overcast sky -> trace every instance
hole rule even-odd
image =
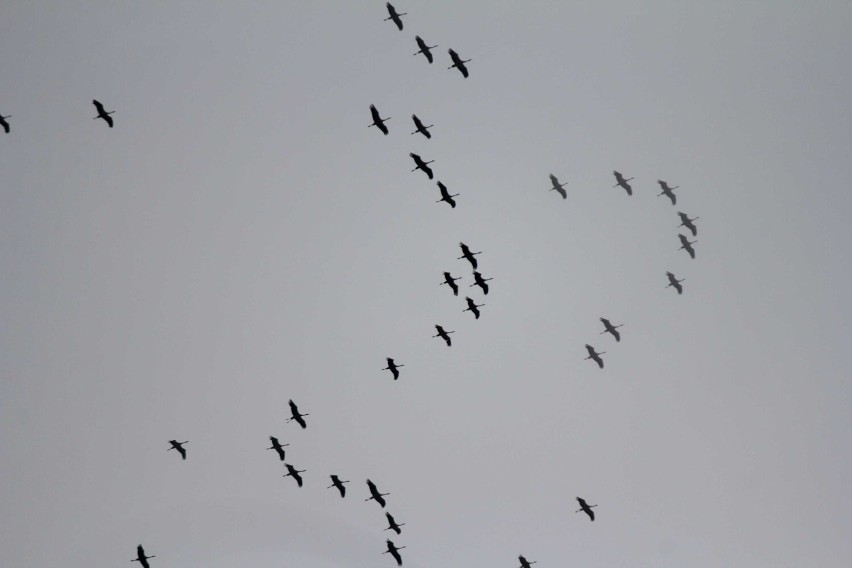
[[[398,2],[405,29],[397,31],[381,2],[4,2],[0,19],[0,113],[10,116],[11,134],[0,134],[0,512],[0,566],[126,567],[141,542],[157,567],[389,567],[383,510],[367,498],[366,477],[388,493],[388,509],[405,527],[398,538],[406,567],[515,567],[520,553],[541,567],[673,568],[846,566],[852,555],[852,350],[852,253],[850,5],[847,1]],[[695,261],[679,249],[677,210],[699,218]],[[471,266],[458,258],[460,240],[475,250],[491,293],[472,288]],[[270,434],[289,444],[286,461],[307,472],[299,489],[268,446]],[[448,47],[471,60],[469,79],[449,69]],[[306,431],[286,421],[291,397],[309,415]],[[409,151],[434,161],[434,181],[412,169]],[[369,127],[371,103],[390,119],[388,137]],[[438,46],[432,66],[416,52],[415,34]],[[601,332],[600,316],[624,325],[620,344]],[[412,112],[434,125],[431,140],[413,135]],[[332,472],[351,482],[345,500],[326,488]],[[93,98],[115,112],[113,129],[94,117]],[[438,202],[437,179],[459,196],[457,209]],[[679,186],[677,207],[659,194],[658,178]],[[598,506],[596,521],[575,513],[577,495]],[[606,353],[604,370],[584,359],[586,342]],[[459,297],[440,284],[443,270],[463,278]],[[613,169],[633,178],[633,197],[614,187]],[[189,440],[187,461],[167,450],[169,439]],[[454,331],[452,348],[432,337],[435,323]],[[667,270],[685,279],[683,296],[665,287]],[[548,190],[550,172],[567,184],[568,200]],[[386,356],[405,364],[396,383],[384,368]],[[479,320],[464,312],[466,294],[484,306]]]

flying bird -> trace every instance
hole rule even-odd
[[[451,339],[448,335],[455,332],[453,331],[447,331],[440,325],[435,324],[435,327],[437,331],[437,335],[431,336],[434,338],[440,337],[445,341],[448,347],[451,346]]]
[[[531,564],[533,564],[537,562],[538,561],[528,561],[523,555],[519,555],[518,560],[519,558],[520,564],[520,568],[530,568]]]
[[[461,277],[453,278],[450,273],[445,271],[444,276],[445,281],[439,284],[444,285],[448,285],[452,290],[455,296],[458,296],[458,292],[459,290],[458,285],[456,285],[454,281],[461,280]]]
[[[0,115],[0,126],[2,126],[4,130],[7,134],[10,133],[10,126],[6,119],[11,118],[11,115],[7,116],[4,116]]]
[[[462,256],[457,258],[458,259],[466,258],[472,265],[473,269],[477,269],[478,263],[475,257],[477,255],[482,253],[480,252],[471,252],[470,248],[464,243],[460,242],[460,246],[462,250]]]
[[[439,46],[436,45],[432,46],[428,46],[424,40],[420,36],[416,36],[415,40],[419,48],[419,50],[413,54],[415,56],[422,53],[426,58],[430,64],[433,63],[433,57],[430,50]]]
[[[331,485],[326,488],[333,488],[331,487],[337,488],[340,494],[341,498],[345,498],[346,489],[344,484],[350,482],[347,480],[341,480],[336,474],[332,474],[330,477],[332,481],[332,485]]]
[[[133,561],[138,561],[143,568],[149,568],[149,564],[147,560],[151,558],[157,557],[154,555],[146,556],[142,545],[141,544],[137,546],[137,558],[130,560]]]
[[[291,414],[291,418],[288,419],[287,422],[295,421],[304,429],[306,429],[306,423],[304,419],[305,416],[309,416],[309,414],[301,414],[298,409],[297,405],[290,398],[289,405]]]
[[[489,290],[488,284],[486,283],[494,278],[483,278],[481,274],[477,271],[473,272],[475,283],[469,286],[470,287],[477,285],[480,287],[485,295],[487,295]]]
[[[296,481],[299,487],[303,487],[303,480],[300,474],[306,471],[304,470],[299,470],[295,469],[295,467],[290,464],[284,463],[285,466],[288,472],[288,473],[283,475],[283,477],[293,477]]]
[[[113,126],[113,120],[111,116],[115,111],[106,112],[102,104],[96,100],[92,101],[95,106],[99,116],[94,117],[94,119],[102,118],[109,126],[111,129]]]
[[[381,118],[379,112],[373,104],[371,104],[370,109],[373,121],[368,127],[377,127],[384,135],[388,135],[388,129],[384,122],[391,119],[391,117]]]
[[[632,187],[626,182],[628,182],[635,178],[625,179],[621,173],[617,171],[613,171],[614,176],[615,175],[617,182],[613,187],[620,187],[624,188],[629,196],[632,196]]]
[[[580,497],[576,498],[579,503],[581,508],[574,512],[576,513],[581,512],[585,512],[590,518],[593,522],[595,518],[594,512],[590,509],[598,505],[588,505],[586,501]]]
[[[169,442],[171,446],[167,451],[173,450],[177,450],[181,456],[183,460],[186,460],[186,450],[182,446],[189,441],[179,442],[175,440],[170,440]]]
[[[400,527],[405,525],[405,523],[397,523],[392,515],[387,511],[385,514],[388,521],[389,525],[385,530],[393,530],[397,535],[401,534],[401,529]]]
[[[667,185],[667,182],[661,180],[657,180],[663,191],[657,196],[667,196],[671,201],[673,206],[676,205],[676,196],[673,190],[678,188],[680,186],[671,187]]]
[[[447,50],[454,64],[447,69],[458,68],[462,74],[464,78],[468,78],[469,74],[468,70],[465,63],[472,61],[470,59],[466,60],[462,60],[458,54],[452,49]]]
[[[485,304],[479,305],[475,304],[471,298],[466,297],[466,301],[468,306],[464,311],[470,311],[474,314],[476,319],[479,319],[480,315],[479,307],[483,307]]]
[[[447,202],[452,208],[456,208],[456,203],[453,198],[460,194],[450,194],[446,186],[442,182],[438,181],[437,184],[439,188],[442,198],[436,202],[438,203],[442,202]]]
[[[371,496],[364,501],[375,500],[383,509],[386,505],[386,501],[383,497],[389,495],[389,493],[380,493],[375,484],[369,479],[367,479],[366,482],[368,486]]]
[[[398,380],[399,374],[398,367],[405,366],[402,364],[396,364],[393,358],[386,358],[387,363],[387,367],[381,370],[389,370],[392,372],[394,380]]]
[[[431,133],[428,132],[428,129],[434,126],[434,125],[425,126],[416,114],[412,114],[412,119],[416,127],[415,131],[411,133],[411,135],[415,134],[419,132],[428,139],[431,139]]]
[[[270,448],[267,448],[267,450],[275,450],[277,453],[281,461],[285,461],[285,452],[283,448],[290,445],[288,444],[280,444],[278,438],[270,435],[271,444],[272,444]]]
[[[382,554],[390,553],[397,562],[398,566],[402,566],[402,559],[400,553],[399,555],[399,550],[405,548],[405,546],[397,547],[392,541],[388,539],[387,542],[387,550]]]
[[[557,191],[561,195],[563,199],[567,199],[567,192],[564,188],[565,183],[560,184],[556,176],[551,173],[550,175],[550,179],[553,187],[549,191]]]
[[[684,279],[678,280],[672,272],[666,272],[667,278],[668,276],[669,284],[665,287],[674,287],[677,291],[679,295],[682,294],[683,290],[681,283],[685,281]]]
[[[596,352],[594,348],[587,344],[585,346],[589,354],[589,356],[585,358],[586,360],[591,359],[595,361],[602,370],[604,366],[603,361],[600,356],[606,352]]]
[[[616,330],[624,325],[619,325],[613,326],[609,320],[605,318],[600,318],[600,320],[603,324],[605,326],[605,330],[601,334],[605,333],[609,333],[613,335],[617,342],[620,342],[620,333]]]
[[[419,169],[420,170],[424,171],[430,180],[433,179],[434,175],[432,169],[427,165],[434,162],[433,160],[426,162],[418,155],[414,153],[409,153],[416,165],[415,169],[410,170],[413,172]]]
[[[403,30],[403,24],[401,18],[401,16],[407,15],[407,13],[398,13],[394,7],[391,3],[387,2],[386,5],[389,15],[384,21],[392,20],[396,25],[400,31]]]
[[[692,245],[697,243],[697,241],[689,241],[685,235],[679,233],[678,236],[680,240],[682,246],[677,250],[685,249],[689,254],[692,259],[695,259],[695,251]]]
[[[693,222],[701,217],[698,217],[690,219],[686,214],[682,212],[678,212],[678,216],[680,217],[681,221],[681,225],[677,226],[679,227],[683,226],[690,230],[693,236],[697,236],[697,228]]]

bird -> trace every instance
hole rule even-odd
[[[613,326],[609,320],[605,318],[600,318],[600,320],[603,324],[605,326],[605,330],[601,334],[605,333],[609,333],[613,335],[617,342],[620,342],[620,333],[616,330],[624,325],[619,325]]]
[[[389,493],[380,493],[375,484],[369,479],[367,479],[366,482],[368,486],[371,496],[364,501],[375,500],[383,509],[386,505],[386,501],[383,497],[389,495]]]
[[[6,119],[11,118],[11,115],[7,116],[4,116],[0,115],[0,124],[3,128],[7,134],[10,133],[10,126]]]
[[[110,128],[113,128],[113,120],[111,116],[115,111],[106,112],[102,104],[96,100],[92,101],[95,106],[99,116],[93,118],[96,119],[101,118],[108,124]]]
[[[432,46],[428,46],[424,40],[419,36],[415,36],[415,40],[419,48],[419,50],[413,54],[415,56],[421,53],[424,55],[430,64],[433,63],[433,57],[430,50],[439,46],[436,45]]]
[[[405,523],[397,523],[392,515],[387,511],[385,514],[388,521],[389,525],[385,530],[393,530],[397,535],[401,534],[401,529],[400,527],[405,525]]]
[[[391,117],[381,118],[379,112],[373,104],[371,104],[370,109],[373,121],[368,127],[377,127],[384,135],[388,135],[388,129],[384,122],[391,119]]]
[[[676,205],[676,196],[673,190],[678,188],[680,186],[669,187],[666,182],[661,180],[657,180],[658,184],[662,187],[662,192],[658,196],[666,195],[671,201],[673,206]]]
[[[668,276],[669,284],[665,287],[674,287],[677,291],[679,295],[682,294],[683,290],[681,283],[685,281],[684,279],[678,280],[672,272],[666,272],[667,278]]]
[[[289,405],[291,413],[291,418],[288,419],[287,422],[295,421],[304,429],[306,429],[306,423],[304,419],[305,416],[309,416],[309,414],[301,414],[298,409],[297,405],[290,398]]]
[[[485,304],[479,305],[475,304],[472,298],[466,297],[466,301],[468,306],[464,311],[470,311],[474,314],[476,319],[479,319],[480,315],[479,307],[483,307]]]
[[[169,442],[171,446],[167,451],[173,450],[177,450],[181,456],[183,460],[186,460],[186,450],[182,446],[189,441],[179,442],[175,440],[170,440]]]
[[[531,564],[533,564],[537,562],[538,561],[528,561],[523,555],[519,555],[518,560],[519,558],[520,564],[520,568],[530,568]]]
[[[563,199],[567,199],[567,192],[564,188],[565,183],[560,184],[556,176],[551,173],[550,175],[550,179],[553,187],[549,191],[557,191],[561,195]]]
[[[594,348],[587,344],[585,346],[589,354],[590,355],[584,359],[591,359],[595,361],[602,370],[604,366],[603,361],[600,356],[606,352],[596,352]]]
[[[690,219],[685,213],[679,211],[678,214],[681,220],[681,225],[677,226],[679,227],[683,226],[690,230],[693,236],[697,236],[697,228],[693,222],[701,217],[698,217]]]
[[[462,60],[458,54],[452,49],[447,50],[454,64],[447,69],[458,68],[464,77],[465,78],[469,78],[469,73],[465,63],[470,62],[470,59],[466,60]]]
[[[389,15],[384,21],[392,20],[396,25],[400,31],[403,30],[403,24],[401,18],[401,16],[407,15],[407,13],[398,13],[394,7],[391,3],[387,2],[386,5]]]
[[[285,461],[285,452],[283,448],[290,445],[288,444],[280,444],[278,438],[270,435],[271,444],[272,444],[270,448],[267,448],[267,450],[272,450],[274,449],[277,453],[281,461]]]
[[[300,474],[306,471],[304,470],[299,470],[295,469],[295,467],[290,464],[284,463],[285,466],[288,472],[288,473],[283,475],[283,477],[293,477],[296,481],[299,487],[303,487],[303,480]]]
[[[390,553],[397,562],[398,566],[402,566],[402,559],[400,553],[399,555],[399,550],[405,548],[405,546],[397,547],[392,541],[388,539],[387,542],[387,550],[382,554]]]
[[[475,282],[471,285],[469,287],[476,285],[480,286],[484,294],[487,295],[490,287],[486,283],[494,278],[483,278],[481,274],[477,271],[473,271],[474,278]]]
[[[412,135],[418,133],[418,132],[425,136],[427,139],[431,139],[431,133],[428,132],[428,129],[434,126],[434,125],[425,126],[416,114],[412,114],[412,119],[416,127],[415,131],[410,134]]]
[[[459,288],[454,282],[461,279],[461,277],[453,278],[450,273],[445,271],[444,276],[445,281],[439,284],[444,285],[448,285],[452,289],[455,296],[458,296]]]
[[[331,485],[326,488],[330,488],[334,487],[337,488],[340,494],[341,498],[345,498],[346,489],[344,484],[350,482],[347,480],[341,480],[336,474],[332,474],[330,477],[332,481],[332,485]]]
[[[448,203],[452,208],[456,208],[456,203],[453,198],[460,194],[450,194],[446,186],[442,182],[438,181],[437,184],[439,188],[442,198],[435,203],[439,203],[443,201]]]
[[[579,503],[581,508],[574,513],[583,512],[587,513],[591,520],[594,521],[595,517],[594,513],[591,509],[598,505],[588,505],[586,501],[580,497],[576,498]]]
[[[435,327],[437,331],[437,335],[431,336],[434,338],[441,337],[446,343],[448,347],[451,346],[452,342],[448,334],[454,333],[454,331],[447,331],[440,325],[435,324]]]
[[[388,357],[386,359],[388,367],[381,369],[384,370],[389,370],[393,373],[394,380],[398,380],[399,374],[398,367],[405,366],[402,364],[396,364],[393,358]]]
[[[422,158],[418,155],[414,153],[409,153],[416,165],[415,169],[410,170],[413,172],[419,169],[420,170],[424,171],[430,180],[433,179],[434,175],[432,169],[427,165],[434,162],[434,160],[424,162]]]
[[[471,252],[470,248],[464,243],[460,242],[460,246],[462,250],[462,256],[457,258],[459,259],[466,258],[471,264],[474,270],[478,268],[478,262],[474,257],[482,252]]]
[[[697,243],[697,241],[689,241],[685,235],[679,233],[678,236],[680,240],[682,246],[677,250],[685,249],[689,254],[692,259],[695,259],[695,251],[692,245]]]
[[[627,182],[635,178],[625,179],[621,173],[617,171],[613,171],[614,176],[615,175],[617,182],[613,187],[617,187],[620,186],[626,190],[628,195],[632,197],[632,188]]]
[[[149,568],[149,564],[147,560],[151,558],[157,557],[154,555],[146,556],[142,545],[141,544],[137,546],[137,558],[130,560],[133,561],[138,561],[143,568]]]

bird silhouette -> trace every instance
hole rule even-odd
[[[481,274],[477,271],[473,272],[475,283],[468,287],[471,287],[475,285],[480,287],[485,295],[487,295],[489,291],[489,285],[486,283],[494,278],[483,278]]]
[[[461,280],[461,277],[453,278],[450,273],[445,271],[444,276],[445,281],[439,284],[444,285],[448,285],[452,290],[454,295],[457,296],[459,291],[458,285],[456,285],[454,281]]]
[[[470,59],[466,60],[462,60],[458,54],[452,49],[447,50],[454,64],[447,69],[458,68],[462,74],[464,78],[469,78],[469,73],[465,63],[472,61]]]
[[[682,249],[686,250],[692,259],[695,259],[696,255],[695,256],[695,251],[692,245],[697,243],[697,241],[689,241],[687,237],[682,234],[678,234],[681,244],[681,246],[678,250]]]
[[[674,287],[677,291],[679,295],[682,294],[683,290],[681,283],[685,281],[683,279],[679,280],[676,278],[674,274],[670,272],[666,272],[667,277],[670,283],[665,287]]]
[[[558,179],[555,175],[551,173],[550,178],[552,185],[551,191],[557,191],[561,195],[563,199],[567,199],[567,192],[564,188],[565,183],[559,183]]]
[[[448,334],[454,333],[454,331],[447,331],[440,325],[435,324],[435,327],[437,331],[437,335],[431,336],[434,338],[440,337],[446,342],[447,346],[451,346],[452,342]]]
[[[456,202],[453,198],[460,194],[450,194],[446,186],[442,182],[438,181],[437,184],[439,188],[440,193],[442,197],[437,203],[443,202],[447,202],[452,208],[456,208]]]
[[[397,523],[392,515],[387,511],[385,514],[388,521],[389,525],[385,530],[393,530],[397,535],[401,534],[401,529],[400,527],[405,525],[405,523]]]
[[[635,178],[625,179],[621,173],[617,171],[613,171],[614,176],[615,175],[617,182],[613,187],[620,187],[624,188],[629,196],[632,196],[632,188],[628,182]]]
[[[433,62],[433,58],[432,54],[430,50],[439,46],[436,45],[432,46],[428,46],[424,40],[419,36],[415,36],[415,40],[419,48],[419,50],[413,54],[415,56],[422,53],[426,58],[431,65]]]
[[[350,481],[346,480],[340,480],[339,476],[333,473],[330,477],[332,481],[332,485],[328,486],[328,488],[333,488],[331,487],[337,488],[340,494],[341,498],[345,498],[346,489],[344,485]]]
[[[434,159],[427,162],[423,160],[420,156],[414,153],[409,153],[416,165],[415,169],[410,170],[413,172],[417,170],[421,170],[427,175],[430,180],[433,179],[434,175],[432,169],[427,165],[434,162]]]
[[[391,119],[391,117],[381,118],[379,112],[373,104],[371,104],[370,109],[373,121],[368,127],[377,127],[384,135],[388,135],[389,131],[387,127],[384,122]]]
[[[676,205],[676,196],[673,190],[678,188],[680,186],[671,187],[667,185],[667,182],[661,180],[657,180],[663,191],[657,196],[666,196],[670,199],[673,206]]]
[[[288,472],[288,473],[283,475],[283,477],[293,477],[296,481],[298,486],[301,487],[303,486],[303,480],[300,474],[306,471],[304,470],[299,470],[295,469],[295,467],[290,464],[284,463],[285,466]]]
[[[533,564],[537,562],[535,561],[528,561],[523,555],[519,555],[518,560],[519,558],[520,564],[520,568],[530,568],[531,564]]]
[[[108,124],[110,128],[113,128],[113,120],[111,116],[115,111],[106,112],[103,105],[98,100],[92,100],[93,103],[99,115],[93,118],[96,119],[100,118],[104,120]]]
[[[598,506],[596,505],[588,505],[586,501],[580,497],[576,498],[579,503],[581,508],[574,513],[584,512],[590,517],[591,521],[595,521],[595,515],[591,508]]]
[[[392,557],[396,560],[398,566],[402,566],[402,559],[399,550],[405,548],[405,546],[397,547],[392,541],[388,539],[387,542],[387,550],[382,554],[390,553]]]
[[[472,252],[468,246],[464,242],[459,242],[460,246],[462,250],[462,256],[457,258],[460,259],[464,258],[468,260],[471,264],[474,270],[478,268],[478,264],[477,260],[474,256],[481,254],[481,252]]]
[[[683,226],[690,230],[693,236],[697,236],[697,228],[693,222],[701,217],[698,217],[690,219],[686,214],[682,212],[678,212],[678,215],[682,223],[678,227]]]
[[[171,446],[167,451],[173,450],[177,450],[181,456],[183,460],[186,460],[186,450],[182,446],[189,441],[179,442],[175,440],[170,440],[169,442]]]
[[[600,356],[606,352],[596,352],[594,348],[587,344],[585,346],[589,354],[585,359],[591,359],[595,361],[602,370],[604,367],[604,363]]]
[[[600,318],[600,320],[603,324],[605,326],[605,330],[601,334],[605,333],[609,333],[613,335],[617,342],[620,342],[620,333],[616,330],[624,325],[612,325],[608,319],[604,318]]]
[[[291,398],[288,403],[290,408],[291,416],[287,421],[288,423],[292,421],[296,421],[302,428],[302,429],[306,429],[306,423],[304,419],[305,416],[309,416],[309,414],[304,414],[300,413],[296,404],[295,404]]]
[[[402,364],[396,364],[393,358],[386,358],[387,363],[387,367],[381,370],[391,370],[394,380],[398,380],[399,374],[398,367],[405,366]]]
[[[289,444],[280,444],[280,443],[277,437],[271,436],[270,435],[271,447],[266,450],[275,450],[277,453],[281,461],[285,461],[285,452],[284,447],[289,446]]]
[[[466,296],[467,308],[463,311],[471,311],[474,315],[476,320],[480,318],[480,312],[478,308],[484,306],[484,304],[480,305],[475,304],[475,302],[470,298]]]
[[[411,135],[419,133],[426,137],[427,139],[431,139],[431,133],[427,130],[435,125],[425,126],[416,114],[412,114],[412,119],[416,127],[415,131],[411,132]]]
[[[380,493],[375,484],[369,479],[367,479],[366,482],[368,486],[371,496],[364,501],[375,500],[383,509],[386,505],[386,501],[383,497],[389,495],[389,493]]]
[[[154,555],[146,556],[142,545],[141,544],[137,546],[137,558],[131,560],[131,562],[135,561],[139,562],[142,568],[149,568],[149,564],[147,560],[151,558],[157,557]]]
[[[392,20],[396,25],[400,31],[403,30],[403,24],[400,17],[408,14],[404,13],[399,14],[391,3],[387,2],[386,5],[389,15],[384,21]]]

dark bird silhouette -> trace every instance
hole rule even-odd
[[[295,421],[304,429],[306,429],[306,423],[304,419],[305,416],[309,416],[309,414],[301,414],[298,409],[297,405],[292,400],[289,400],[289,405],[291,414],[291,418],[288,419],[287,422]]]
[[[680,240],[682,246],[677,250],[685,249],[689,254],[692,259],[695,259],[695,251],[692,245],[697,243],[697,241],[689,241],[685,235],[679,233],[678,236]]]
[[[449,334],[454,333],[454,331],[447,331],[440,325],[434,325],[438,333],[434,336],[431,337],[435,338],[440,337],[446,342],[447,346],[451,346],[452,343]]]
[[[270,448],[267,448],[267,450],[275,450],[277,453],[281,461],[285,461],[285,452],[283,448],[290,445],[288,444],[280,444],[279,439],[273,436],[270,436],[271,444],[272,444]]]
[[[371,496],[364,501],[375,500],[383,509],[386,505],[386,501],[383,497],[389,495],[389,493],[380,493],[375,484],[369,479],[367,479],[366,482],[368,486]]]
[[[458,68],[462,74],[464,78],[468,78],[469,74],[468,70],[465,63],[472,61],[470,59],[466,60],[462,60],[458,54],[452,49],[447,50],[454,64],[447,69]]]
[[[401,18],[401,16],[407,15],[407,13],[398,13],[394,7],[391,3],[387,2],[386,5],[389,15],[384,21],[392,20],[396,25],[400,31],[403,30],[403,24]]]
[[[146,556],[142,545],[141,544],[137,546],[137,558],[130,560],[133,561],[138,561],[143,568],[149,568],[149,564],[147,560],[151,558],[157,557],[154,555]]]
[[[388,135],[388,129],[384,122],[391,119],[391,117],[381,118],[379,112],[374,105],[370,104],[370,109],[373,121],[368,127],[377,127],[384,135]]]
[[[442,198],[436,202],[439,203],[443,201],[448,203],[452,208],[456,208],[456,203],[453,198],[460,194],[453,194],[451,195],[446,187],[442,182],[438,181],[437,184],[439,188]]]
[[[676,196],[673,190],[678,188],[680,186],[669,187],[666,182],[661,180],[657,180],[663,191],[657,196],[667,196],[671,201],[673,206],[676,205]]]
[[[402,566],[402,559],[399,550],[405,548],[405,546],[397,547],[392,541],[388,539],[387,542],[387,550],[382,554],[390,553],[397,562],[398,566]]]
[[[434,162],[433,160],[426,162],[418,155],[414,153],[409,153],[416,165],[415,169],[410,170],[413,172],[419,169],[420,170],[424,171],[430,180],[433,179],[434,175],[432,169],[427,165]]]
[[[561,195],[563,199],[567,199],[567,192],[564,188],[565,183],[560,184],[556,176],[551,173],[550,175],[550,179],[553,187],[549,191],[557,191]]]
[[[669,284],[665,287],[674,287],[677,291],[679,295],[682,294],[683,290],[681,283],[685,281],[684,279],[678,280],[672,272],[666,272],[667,278],[668,276]]]
[[[455,296],[458,296],[459,288],[454,282],[461,279],[461,277],[453,278],[450,273],[445,271],[444,276],[445,281],[440,284],[443,285],[448,285],[452,290]]]
[[[387,367],[381,370],[389,370],[392,372],[394,380],[398,380],[399,374],[398,367],[405,366],[402,364],[396,364],[393,358],[386,358],[387,363]]]
[[[101,118],[108,124],[111,129],[113,126],[113,120],[111,116],[115,111],[106,112],[102,104],[96,100],[92,101],[95,106],[99,116],[93,118],[96,119]]]
[[[411,116],[416,127],[415,131],[411,133],[412,135],[418,133],[418,132],[425,136],[427,139],[431,139],[431,133],[428,132],[428,129],[434,126],[434,125],[425,126],[418,116],[414,114]]]
[[[306,471],[304,470],[299,470],[295,469],[295,467],[290,464],[284,463],[285,466],[288,472],[288,473],[283,475],[283,477],[293,477],[296,481],[299,487],[303,487],[303,480],[300,474]]]
[[[346,489],[344,485],[350,481],[346,480],[341,480],[337,475],[333,474],[330,477],[332,481],[332,485],[328,486],[328,488],[333,488],[331,487],[337,488],[340,494],[341,498],[345,498]]]
[[[533,564],[537,562],[535,561],[528,561],[523,555],[519,555],[518,560],[519,558],[520,564],[520,568],[530,568],[531,564]]]
[[[401,529],[400,527],[405,525],[405,523],[397,523],[392,515],[388,512],[386,512],[386,517],[388,521],[389,525],[385,530],[393,530],[397,535],[401,534]]]
[[[621,173],[617,171],[613,171],[614,176],[615,175],[617,182],[613,187],[620,187],[624,188],[629,196],[632,196],[632,187],[626,182],[628,182],[635,178],[625,179]]]
[[[605,330],[601,334],[605,333],[609,333],[613,335],[617,342],[620,342],[620,333],[616,330],[624,325],[619,325],[613,326],[609,320],[605,318],[600,318],[600,320],[603,324],[605,326]]]
[[[476,285],[480,287],[485,295],[487,295],[489,290],[488,284],[486,283],[494,278],[483,278],[481,274],[477,271],[473,272],[475,283],[469,286],[470,287]]]
[[[189,441],[179,442],[175,440],[170,440],[169,442],[171,446],[167,451],[173,450],[177,450],[181,456],[183,460],[186,460],[186,450],[182,446]]]
[[[590,509],[598,505],[588,505],[586,501],[582,498],[578,497],[576,498],[579,503],[581,508],[574,512],[576,513],[581,512],[585,512],[590,518],[593,522],[595,518],[594,512]]]
[[[603,361],[600,356],[606,352],[596,352],[594,348],[587,344],[585,346],[589,354],[589,356],[585,358],[586,360],[591,359],[595,361],[602,370],[604,366]]]
[[[464,311],[470,311],[474,314],[476,319],[479,319],[480,315],[479,307],[483,307],[485,304],[479,305],[475,304],[471,298],[466,297],[466,301],[468,306]]]
[[[693,236],[697,236],[697,228],[693,222],[701,217],[698,217],[690,219],[686,214],[682,212],[678,212],[678,216],[680,217],[681,223],[678,227],[683,226],[690,230]]]
[[[471,252],[470,248],[464,243],[460,242],[460,246],[462,250],[462,256],[457,258],[460,259],[464,258],[469,261],[474,269],[478,269],[478,263],[475,256],[481,254],[481,251],[477,252]]]
[[[413,54],[415,56],[422,53],[426,58],[431,65],[433,62],[433,57],[430,50],[439,46],[436,45],[432,46],[428,46],[424,40],[420,36],[416,36],[415,40],[419,48],[419,50]]]
[[[4,116],[0,115],[0,126],[2,126],[4,130],[7,134],[10,133],[10,126],[6,119],[11,118],[11,115],[7,116]]]

